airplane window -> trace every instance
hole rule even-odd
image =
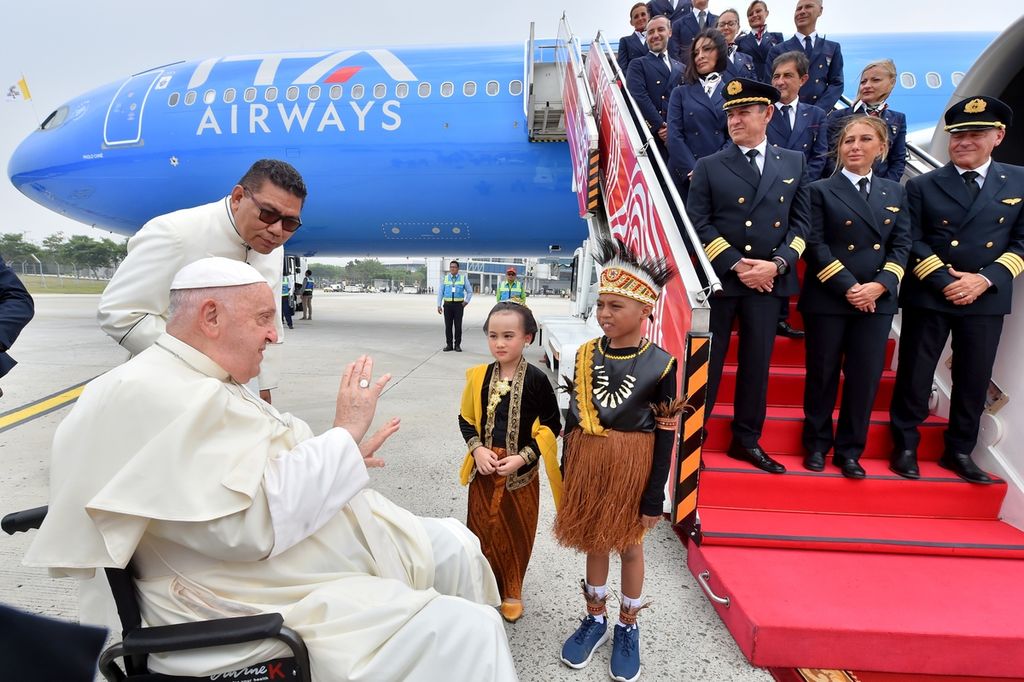
[[[516,96],[522,94],[523,90],[523,86],[522,81],[518,80],[512,80],[509,85],[509,91],[511,95]]]
[[[925,80],[928,87],[933,89],[941,87],[941,77],[938,73],[934,72],[928,72],[925,76]]]
[[[499,83],[495,80],[491,80],[486,83],[485,89],[488,96],[495,96],[499,93],[500,87]]]
[[[387,88],[385,84],[378,83],[374,87],[373,91],[373,95],[376,99],[380,99],[386,96]]]
[[[905,89],[913,89],[916,85],[916,78],[914,74],[910,72],[904,72],[900,74],[900,80],[901,86]]]
[[[965,75],[963,72],[956,71],[951,74],[951,82],[954,87],[959,86]]]
[[[315,101],[319,99],[321,94],[321,87],[317,85],[313,85],[308,88],[307,96],[310,101]]]
[[[341,85],[332,85],[329,92],[329,96],[331,100],[337,100],[341,98],[343,90]]]
[[[171,93],[168,99],[168,107],[174,107],[178,104],[180,97],[180,93],[176,92]]]
[[[361,84],[352,85],[351,94],[352,99],[361,99],[364,95],[365,87]]]
[[[477,89],[477,84],[472,81],[466,81],[463,86],[463,92],[464,96],[471,97],[476,95]]]
[[[49,115],[40,126],[41,130],[50,130],[59,127],[66,119],[70,109],[66,106],[62,106]]]
[[[297,100],[299,92],[299,88],[296,86],[289,86],[286,91],[286,99],[289,101],[293,101]]]
[[[278,91],[276,87],[271,86],[266,88],[264,95],[266,101],[271,102],[275,101],[277,99]]]
[[[426,82],[421,82],[418,87],[418,93],[419,97],[424,98],[429,97],[431,92],[431,87],[430,83]]]
[[[204,104],[208,105],[213,104],[216,100],[216,93],[214,89],[209,89],[204,93],[203,100]]]
[[[403,99],[407,97],[409,93],[409,84],[404,82],[396,84],[395,93],[396,97]]]
[[[236,96],[236,90],[233,88],[227,88],[223,94],[223,102],[227,104],[234,103]]]
[[[454,89],[454,83],[446,81],[441,84],[440,91],[441,97],[449,97],[453,95]]]
[[[256,97],[256,88],[252,87],[247,87],[243,94],[243,98],[245,102],[250,103],[254,101]]]
[[[186,106],[190,106],[195,103],[197,96],[196,91],[190,91],[185,94],[184,103]]]

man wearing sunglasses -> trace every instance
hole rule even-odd
[[[164,332],[169,306],[169,287],[175,273],[187,264],[203,258],[218,256],[249,263],[264,276],[273,291],[280,291],[282,283],[284,244],[301,225],[301,211],[307,192],[303,179],[293,166],[281,160],[263,159],[255,162],[226,197],[212,203],[158,216],[147,222],[128,242],[128,252],[100,298],[97,317],[103,331],[135,355],[148,347]],[[268,346],[258,379],[259,395],[268,402],[280,376],[280,355],[276,346]],[[284,338],[278,310],[277,338]]]

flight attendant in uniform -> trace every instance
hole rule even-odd
[[[727,72],[732,78],[739,77],[759,80],[754,65],[752,57],[739,50],[736,41],[740,29],[739,16],[735,10],[730,9],[721,13],[718,18],[716,27],[724,36],[727,46]]]
[[[648,13],[650,18],[661,15],[668,17],[669,21],[673,22],[681,18],[690,12],[692,8],[692,3],[688,0],[651,0],[647,5]]]
[[[692,43],[697,35],[706,29],[716,27],[718,19],[717,15],[711,13],[708,9],[709,0],[694,0],[690,12],[683,14],[672,19],[671,27],[672,35],[668,45],[669,52],[673,58],[685,63],[685,57],[689,53]]]
[[[944,113],[945,128],[949,135],[949,164],[907,182],[907,194],[914,240],[908,267],[913,269],[901,292],[902,322],[896,384],[890,412],[895,449],[890,469],[907,478],[919,478],[916,453],[920,439],[917,427],[926,419],[935,368],[948,338],[952,334],[952,388],[944,452],[938,463],[971,483],[988,484],[993,480],[970,459],[977,440],[1004,317],[1010,312],[1013,281],[1024,269],[1024,168],[993,161],[991,152],[1001,144],[1012,121],[1012,109],[996,98],[981,96],[963,99]]]
[[[630,22],[635,31],[619,40],[617,55],[617,61],[624,75],[627,71],[629,63],[634,59],[643,56],[647,52],[645,32],[649,17],[647,4],[643,2],[638,2],[630,9]]]
[[[683,84],[673,90],[669,101],[668,116],[668,167],[681,198],[686,201],[690,183],[690,176],[698,159],[719,151],[729,143],[723,94],[726,77],[725,72],[728,64],[725,38],[720,31],[709,29],[700,33],[692,43],[683,79]]]
[[[798,0],[794,15],[796,34],[792,37],[770,49],[767,61],[771,64],[781,54],[794,50],[803,50],[808,58],[810,64],[808,81],[802,86],[800,93],[800,102],[820,107],[827,113],[833,109],[842,95],[844,87],[843,66],[843,58],[839,43],[819,36],[816,31],[817,22],[823,11],[822,0]]]
[[[737,38],[736,43],[739,50],[752,57],[757,79],[763,82],[771,82],[771,62],[766,61],[771,48],[785,40],[782,33],[768,31],[766,22],[769,13],[766,3],[762,0],[756,0],[749,5],[747,16],[750,32],[745,33]]]
[[[639,107],[642,116],[662,153],[666,153],[665,145],[668,134],[667,120],[669,96],[673,88],[681,82],[683,65],[669,56],[667,47],[671,31],[668,19],[663,16],[650,19],[647,26],[647,45],[649,52],[643,57],[635,59],[630,63],[626,76],[627,88]]]
[[[903,187],[874,173],[871,167],[886,155],[888,126],[876,117],[849,118],[839,134],[838,153],[841,168],[834,176],[810,184],[810,218],[805,257],[808,267],[798,305],[805,321],[806,363],[803,440],[805,451],[804,467],[812,471],[823,471],[827,452],[833,450],[833,462],[846,478],[863,479],[866,474],[858,462],[866,443],[871,412],[885,362],[886,343],[898,305],[897,294],[912,243]],[[833,432],[832,413],[835,404],[841,368],[844,382],[838,422]]]
[[[799,293],[795,266],[804,249],[809,209],[804,157],[801,153],[769,146],[765,133],[780,94],[773,86],[747,79],[735,79],[727,84],[724,96],[731,142],[724,150],[698,160],[692,177],[687,210],[710,261],[722,283],[723,292],[710,300],[710,326],[712,338],[706,414],[712,414],[734,321],[739,321],[739,362],[729,455],[772,473],[785,473],[785,469],[761,448],[759,441],[766,413],[766,395],[770,360],[775,338],[781,298]]]

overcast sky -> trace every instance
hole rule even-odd
[[[588,39],[601,29],[612,41],[629,31],[627,15],[633,0],[501,0],[487,3],[456,0],[367,2],[306,0],[284,2],[219,0],[179,0],[171,4],[142,0],[53,0],[47,3],[3,2],[4,37],[0,43],[0,87],[4,91],[25,73],[34,101],[27,103],[0,102],[0,165],[5,170],[0,182],[0,232],[23,232],[34,242],[56,231],[100,237],[107,233],[75,223],[43,209],[19,194],[7,180],[6,164],[17,144],[56,107],[73,96],[140,71],[174,61],[261,51],[329,49],[352,47],[522,42],[528,35],[530,21],[536,22],[538,37],[555,37],[561,12],[565,10],[577,35]],[[1011,23],[1020,10],[1006,11],[1017,3],[1004,0],[974,0],[966,13],[964,3],[950,0],[827,0],[818,29],[825,33],[916,31],[998,31]],[[770,1],[769,28],[790,34],[795,0],[782,3]],[[734,5],[744,12],[748,0],[732,3],[710,0],[714,12]]]

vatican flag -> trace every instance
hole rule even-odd
[[[20,101],[31,101],[31,95],[25,77],[23,76],[16,84],[10,86],[6,94],[6,100],[11,102]]]

